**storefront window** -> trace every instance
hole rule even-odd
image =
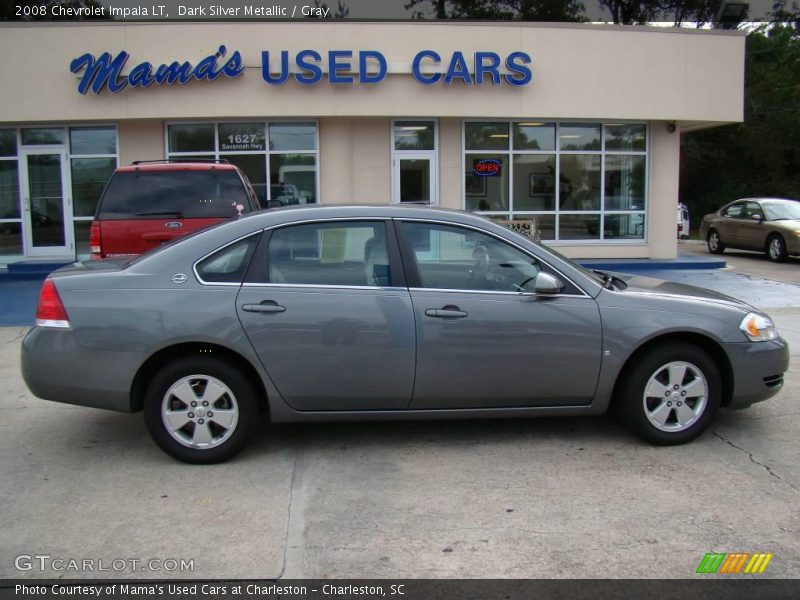
[[[513,146],[515,150],[549,150],[551,151],[555,149],[555,123],[531,122],[520,122],[513,125],[514,131]]]
[[[73,228],[75,248],[78,255],[89,255],[89,229],[98,203],[107,183],[117,166],[117,132],[115,127],[73,127],[68,130],[69,144],[69,162],[73,203]]]
[[[644,210],[645,165],[645,161],[643,156],[608,155],[605,159],[605,210]]]
[[[208,124],[180,124],[180,125],[169,125],[169,152],[201,152],[214,150],[214,125]]]
[[[22,130],[21,136],[23,145],[60,145],[64,143],[64,130],[61,128],[26,128]]]
[[[560,162],[560,173],[559,177],[560,197],[559,208],[563,211],[583,211],[600,209],[600,155],[562,155]]]
[[[0,219],[19,218],[20,214],[19,197],[20,199],[19,188],[18,165],[17,160],[2,160],[0,163]]]
[[[265,125],[262,123],[224,123],[219,125],[219,132],[218,149],[223,152],[234,151],[265,151]]]
[[[508,156],[501,154],[468,154],[466,160],[465,183],[467,210],[480,211],[509,211],[509,173]]]
[[[273,154],[270,158],[270,188],[272,201],[280,201],[281,205],[310,204],[317,202],[316,185],[316,156],[308,154]]]
[[[116,130],[112,127],[90,127],[88,128],[74,128],[70,129],[70,151],[72,155],[116,155]]]
[[[17,132],[13,129],[0,129],[0,157],[7,157],[16,156],[17,152]]]
[[[169,160],[226,160],[240,168],[248,178],[258,197],[262,207],[268,207],[317,202],[317,127],[315,122],[257,122],[249,121],[194,124],[171,124],[167,126],[168,154]]]
[[[116,157],[106,158],[71,158],[73,208],[75,216],[93,217],[98,202],[102,193],[116,166]]]
[[[605,129],[606,133],[605,147],[606,151],[642,152],[646,150],[646,127],[642,124],[607,124]]]
[[[396,121],[394,124],[394,142],[395,150],[407,151],[420,150],[435,150],[435,126],[433,122],[427,121]]]
[[[520,154],[514,154],[514,190],[515,206],[516,210],[539,211],[551,211],[555,209],[556,177],[556,155]]]
[[[504,122],[467,122],[465,125],[465,144],[467,150],[508,150],[509,146],[509,124]]]
[[[316,149],[316,125],[313,123],[273,123],[269,125],[270,137],[270,150],[277,151],[294,151],[307,150],[312,151]]]
[[[647,125],[639,123],[567,123],[532,120],[519,121],[464,121],[464,207],[504,222],[511,220],[535,231],[536,237],[543,240],[577,240],[642,241],[645,237],[646,213]]]
[[[572,151],[595,150],[599,151],[601,148],[601,126],[598,124],[576,124],[562,123],[559,128],[559,146],[561,151]]]

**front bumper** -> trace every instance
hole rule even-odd
[[[780,338],[770,341],[762,342],[724,343],[724,348],[731,362],[733,381],[732,394],[728,408],[744,408],[754,403],[766,400],[778,393],[783,386],[783,375],[789,366],[789,349],[785,340]]]
[[[33,394],[40,398],[52,401],[124,412],[132,412],[130,391],[134,376],[145,358],[143,354],[131,352],[104,352],[84,350],[77,342],[72,330],[41,327],[33,327],[22,341],[21,362],[23,379]]]

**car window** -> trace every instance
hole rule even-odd
[[[732,218],[743,218],[744,206],[743,202],[731,205],[722,212],[722,216]]]
[[[243,213],[250,212],[251,200],[240,176],[234,170],[199,170],[195,171],[122,171],[114,174],[108,184],[98,207],[98,218],[104,220],[122,219],[219,218],[231,218]]]
[[[225,247],[199,262],[196,268],[197,274],[204,283],[241,283],[251,259],[260,235],[251,235],[245,239]]]
[[[748,202],[745,209],[745,213],[744,217],[748,219],[752,219],[754,215],[759,215],[763,220],[763,213],[760,207],[757,203],[753,202]]]
[[[385,222],[354,222],[319,223],[291,226],[273,230],[268,247],[269,282],[276,283],[315,285],[366,286],[389,286],[391,281],[390,266]]]
[[[536,278],[542,267],[538,260],[516,248],[491,236],[469,229],[437,224],[404,222],[403,232],[411,247],[416,263],[422,287],[429,288],[486,291],[533,292]]]
[[[769,220],[800,220],[800,202],[794,201],[777,201],[762,204],[766,212]]]

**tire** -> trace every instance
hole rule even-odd
[[[773,262],[781,263],[786,261],[788,255],[784,238],[779,234],[772,234],[767,240],[765,251],[767,258]]]
[[[143,408],[146,426],[154,441],[164,452],[180,461],[193,464],[212,464],[226,461],[241,451],[256,432],[259,415],[257,393],[253,384],[243,372],[224,360],[206,356],[190,356],[168,363],[157,372],[146,389]]]
[[[697,346],[682,342],[658,346],[644,352],[631,367],[623,370],[614,403],[617,414],[632,431],[644,440],[656,445],[674,445],[689,442],[701,434],[711,423],[721,404],[722,385],[718,367],[708,354]]]
[[[709,252],[713,254],[722,254],[725,250],[725,246],[722,242],[717,231],[715,229],[711,229],[707,235],[707,244]]]

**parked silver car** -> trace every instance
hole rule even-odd
[[[782,387],[788,349],[767,316],[744,303],[711,291],[645,278],[587,271],[556,253],[482,217],[458,211],[402,206],[285,208],[256,213],[189,236],[129,262],[76,263],[55,272],[44,283],[35,325],[22,342],[22,371],[33,394],[50,400],[128,412],[143,411],[149,431],[162,450],[185,462],[210,463],[227,459],[243,448],[259,422],[506,417],[602,414],[612,407],[641,438],[656,444],[686,443],[706,429],[720,406],[744,407],[772,396]]]

